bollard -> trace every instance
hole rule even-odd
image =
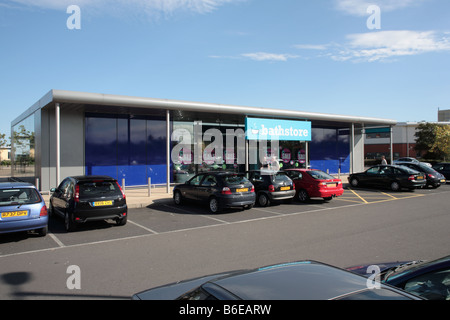
[[[151,179],[149,176],[148,181],[148,197],[152,196],[151,195]]]
[[[125,178],[122,178],[122,190],[125,194]]]

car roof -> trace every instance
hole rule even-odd
[[[116,181],[117,180],[109,176],[103,175],[90,175],[92,176],[86,175],[81,175],[79,176],[70,176],[66,178],[71,178],[79,182],[89,181],[98,180],[112,180]]]
[[[13,188],[19,188],[24,187],[31,188],[35,188],[35,186],[33,184],[25,182],[1,182],[0,185],[0,189]]]
[[[357,294],[369,290],[367,286],[367,278],[355,274],[329,265],[314,261],[301,261],[265,267],[250,271],[224,277],[210,282],[226,290],[239,298],[246,300],[300,300],[311,299],[315,300],[336,299],[348,295]],[[382,285],[382,288],[397,292],[397,290],[387,286]]]

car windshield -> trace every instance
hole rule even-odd
[[[420,173],[418,171],[405,166],[403,166],[402,169],[404,171],[408,174],[416,174]]]
[[[274,182],[287,182],[291,180],[284,172],[278,172],[278,173],[271,176],[271,180]]]
[[[308,171],[309,175],[313,178],[315,179],[322,180],[334,179],[334,177],[322,171],[318,170],[310,170],[312,171]]]
[[[225,184],[230,185],[239,185],[249,183],[249,180],[245,177],[246,176],[233,174],[234,175],[229,175],[223,176],[223,180]]]
[[[7,189],[0,189],[0,206],[5,206],[14,205],[21,204],[19,205],[26,204],[30,204],[39,203],[41,200],[36,190],[32,188],[9,188]]]
[[[80,198],[88,198],[102,196],[121,195],[119,187],[115,181],[109,181],[100,180],[96,181],[80,182],[79,185]]]

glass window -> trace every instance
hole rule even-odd
[[[215,186],[217,185],[217,181],[215,176],[209,175],[203,180],[202,186]]]
[[[202,174],[200,175],[198,175],[192,178],[189,183],[190,183],[190,185],[198,186],[203,178],[205,176]]]
[[[9,189],[0,189],[0,206],[20,205],[25,204],[30,204],[37,203],[41,201],[39,196],[34,188],[13,188]]]
[[[244,184],[249,182],[249,180],[243,175],[239,175],[235,174],[233,175],[229,175],[223,176],[223,181],[228,185],[239,185]]]
[[[371,175],[375,174],[378,174],[379,172],[379,167],[375,167],[371,168],[367,170],[367,174],[373,174]]]
[[[405,285],[404,290],[409,292],[423,297],[427,299],[440,300],[450,300],[450,269],[431,272],[414,278],[408,281]]]
[[[13,156],[12,163],[13,161],[13,176],[18,177],[28,177],[35,178],[35,138],[34,115],[25,119],[13,127],[11,140]]]
[[[334,179],[334,177],[322,171],[318,170],[311,170],[313,171],[308,171],[309,175],[315,179],[321,180],[325,180]]]

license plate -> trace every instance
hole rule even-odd
[[[243,188],[241,189],[236,189],[236,192],[248,192],[248,188]]]
[[[101,201],[93,202],[93,206],[95,207],[100,206],[105,206],[112,205],[113,203],[112,199],[111,201]]]
[[[423,180],[423,176],[417,176],[417,180]]]
[[[283,191],[290,190],[290,187],[288,186],[286,187],[281,187],[280,190]]]
[[[4,218],[9,218],[14,217],[25,216],[29,213],[26,211],[13,211],[11,212],[2,212],[1,217]]]

